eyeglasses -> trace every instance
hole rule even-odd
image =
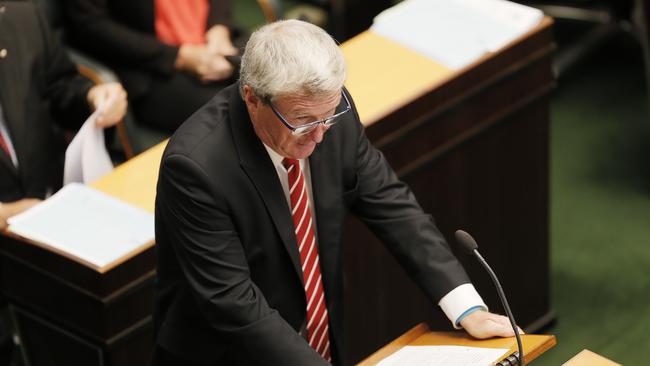
[[[270,100],[267,102],[275,114],[286,127],[291,130],[293,135],[302,135],[307,134],[311,132],[316,129],[318,125],[322,124],[326,126],[331,126],[338,122],[337,118],[351,110],[351,105],[348,98],[344,92],[341,92],[343,98],[347,106],[340,112],[336,113],[328,118],[303,124],[298,126],[295,126],[288,122],[286,118],[279,112]]]

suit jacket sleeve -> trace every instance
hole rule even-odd
[[[432,216],[425,214],[408,186],[399,180],[381,152],[374,148],[365,136],[362,125],[357,123],[358,132],[356,170],[356,185],[346,196],[354,195],[350,208],[351,212],[360,218],[387,247],[396,258],[409,276],[423,289],[436,305],[443,296],[461,284],[470,282],[464,270],[451,251],[442,235],[435,225]]]
[[[260,364],[293,365],[328,365],[280,315],[277,311],[271,308],[260,290],[251,279],[246,257],[235,226],[229,216],[226,200],[216,191],[215,182],[209,182],[206,175],[200,166],[186,156],[173,154],[163,160],[158,186],[158,197],[156,213],[169,229],[169,239],[184,277],[203,316],[214,330],[240,347],[242,352]]]
[[[67,129],[78,129],[89,114],[90,110],[86,97],[92,83],[79,74],[75,66],[69,59],[66,51],[59,39],[52,34],[43,14],[35,7],[40,26],[41,36],[43,40],[44,48],[43,56],[40,60],[38,67],[42,67],[44,72],[43,90],[45,95],[50,102],[50,108],[55,121]]]
[[[176,58],[178,51],[178,47],[167,45],[159,41],[155,35],[133,29],[117,21],[111,17],[106,0],[66,0],[64,4],[70,32],[68,32],[76,44],[81,48],[102,60],[111,64],[118,64],[148,70],[165,75],[170,75],[173,71]]]

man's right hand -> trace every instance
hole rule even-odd
[[[185,44],[180,47],[175,65],[177,69],[187,71],[193,74],[202,81],[206,82],[222,80],[228,78],[233,74],[234,70],[233,66],[226,60],[224,56],[212,53],[206,45],[193,45]]]
[[[30,198],[21,199],[21,200],[10,202],[0,204],[0,230],[4,230],[7,226],[7,220],[11,217],[25,211],[38,203],[43,202],[39,199]]]

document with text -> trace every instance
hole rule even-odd
[[[540,10],[505,0],[405,0],[379,14],[374,20],[371,31],[417,52],[451,69],[460,69],[477,60],[488,52],[495,52],[533,28],[542,21],[544,15]]]
[[[51,197],[23,213],[9,219],[9,231],[56,251],[96,267],[104,267],[137,250],[154,240],[154,218],[152,214],[94,189],[78,183],[72,183],[67,185]]]
[[[402,366],[406,365],[413,366],[490,366],[501,360],[510,349],[484,348],[456,346],[405,346],[377,364],[377,366]]]

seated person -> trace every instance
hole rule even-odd
[[[238,54],[238,49],[234,47],[230,36],[239,33],[231,26],[230,0],[188,0],[182,1],[164,0],[70,0],[64,2],[65,18],[71,43],[114,69],[126,88],[137,121],[171,133],[191,114],[210,99],[215,93],[233,81],[235,69],[225,57]]]
[[[0,42],[0,229],[5,229],[7,218],[25,210],[57,190],[62,183],[65,144],[61,134],[54,122],[64,129],[77,129],[95,108],[103,104],[104,109],[97,122],[99,127],[109,127],[120,121],[125,114],[127,105],[126,93],[119,83],[108,83],[94,86],[79,74],[68,58],[64,48],[51,34],[44,16],[32,2],[0,2],[2,17],[0,21],[0,34],[20,34],[20,37],[1,37]]]

